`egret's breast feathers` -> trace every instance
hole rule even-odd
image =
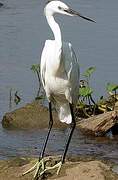
[[[73,96],[72,99],[74,96],[74,92],[77,91],[78,91],[79,83],[79,78],[78,63],[73,51],[70,43],[66,43],[64,42],[62,47],[61,48],[57,46],[57,45],[54,40],[50,40],[46,41],[43,51],[41,59],[41,72],[42,80],[44,85],[44,89],[47,91],[48,88],[48,93],[52,94],[52,93],[56,95],[57,94],[68,94],[65,92],[70,92],[71,96]],[[73,93],[71,93],[72,89],[73,91]],[[45,86],[46,83],[46,88]]]

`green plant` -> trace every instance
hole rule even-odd
[[[88,100],[89,104],[90,106],[92,101],[93,104],[95,104],[95,102],[92,97],[93,91],[93,90],[90,86],[90,78],[93,73],[96,69],[96,67],[90,67],[83,73],[83,77],[86,79],[80,81],[80,88],[79,93],[80,99],[82,96],[83,101],[86,100]]]
[[[10,88],[9,91],[9,110],[13,110],[11,109],[15,106],[13,105],[17,105],[21,102],[21,98],[19,94],[18,90],[17,90],[14,88]]]
[[[106,88],[107,92],[111,95],[110,99],[112,106],[112,110],[114,110],[116,101],[117,101],[117,96],[118,84],[111,83],[107,83]]]
[[[95,113],[95,110],[97,106],[94,100],[93,99],[92,94],[93,96],[93,90],[90,86],[90,80],[91,76],[95,70],[97,68],[93,67],[91,67],[87,69],[83,74],[84,79],[82,80],[80,80],[79,98],[78,104],[80,105],[78,106],[80,110],[81,109],[82,110],[83,108],[83,114],[84,112],[85,116],[89,117],[90,115],[87,113],[90,112],[93,114]]]
[[[84,86],[82,88],[81,86],[79,91],[80,97],[81,95],[84,99],[85,98],[92,95],[93,91],[90,87]]]
[[[17,106],[20,102],[21,100],[20,94],[19,96],[18,91],[16,91],[14,95],[14,101]]]
[[[86,81],[88,84],[89,85],[90,78],[93,73],[94,71],[95,73],[96,67],[89,67],[83,74],[84,78],[85,76]]]
[[[107,83],[106,89],[108,92],[108,93],[112,94],[113,92],[115,99],[116,97],[116,96],[118,88],[118,84],[111,83]]]
[[[41,88],[41,84],[40,73],[40,65],[38,64],[34,64],[31,66],[31,70],[36,74],[38,81],[38,89],[36,98],[39,97],[40,92]]]

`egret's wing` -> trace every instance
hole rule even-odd
[[[77,58],[75,53],[72,47],[71,43],[64,43],[63,46],[63,60],[65,68],[66,74],[67,72],[68,79],[74,78],[75,79],[79,79],[79,73],[80,75],[79,70],[79,65],[78,58]],[[71,77],[72,75],[77,76],[75,77]]]
[[[68,99],[72,99],[72,101],[75,105],[76,103],[78,98],[79,88],[79,80],[80,76],[79,65],[78,60],[74,51],[72,47],[71,43],[64,43],[63,48],[63,60],[65,68],[65,71],[67,75],[67,77],[69,84],[68,92],[66,92],[70,95],[68,95]]]
[[[80,73],[80,71],[79,60],[76,55],[74,50],[71,45],[72,56],[73,58],[72,57],[73,61],[73,65],[74,63],[73,69],[74,73],[73,71],[75,77],[73,78],[77,80],[78,84],[79,87]]]

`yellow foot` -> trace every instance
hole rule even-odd
[[[38,179],[39,175],[40,177],[41,172],[43,172],[45,169],[45,164],[48,160],[49,162],[49,158],[44,158],[40,160],[41,161],[36,162],[36,164],[28,170],[21,175],[23,176],[27,174],[34,171],[35,169],[35,173],[33,177],[34,180]],[[42,173],[42,174],[43,174],[44,173]]]
[[[57,176],[59,174],[62,164],[61,160],[60,162],[53,166],[49,167],[48,166],[46,167],[45,168],[40,174],[40,176],[44,174],[46,172],[50,170],[56,169],[57,167]]]

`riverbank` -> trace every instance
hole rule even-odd
[[[68,159],[64,165],[63,165],[59,175],[57,176],[55,172],[56,171],[50,171],[50,173],[48,173],[46,179],[49,180],[53,179],[58,180],[116,180],[118,179],[118,175],[111,170],[113,165],[109,164],[107,164],[99,160],[85,159],[80,159],[76,157],[77,158],[72,158]],[[0,180],[7,180],[5,179],[14,180],[32,180],[33,174],[33,173],[28,174],[24,176],[22,176],[22,173],[28,169],[33,166],[33,165],[36,161],[36,159],[30,158],[13,158],[15,159],[3,160],[0,161]]]
[[[48,127],[49,119],[49,111],[47,107],[39,100],[36,100],[32,102],[27,104],[24,106],[11,112],[5,113],[5,115],[3,117],[2,124],[4,128],[9,129],[26,129],[24,130],[33,129],[43,129]],[[114,135],[114,131],[117,132],[118,132],[118,110],[116,105],[114,108],[114,110],[100,114],[94,115],[92,115],[88,118],[82,118],[81,116],[77,116],[75,111],[76,119],[76,128],[79,128],[83,133],[96,136],[105,136],[106,133],[111,130]],[[68,127],[68,125],[59,121],[58,115],[56,111],[53,108],[53,120],[54,118],[53,128],[59,129],[63,129]],[[116,103],[117,104],[118,100]],[[80,110],[75,110],[78,111]]]

